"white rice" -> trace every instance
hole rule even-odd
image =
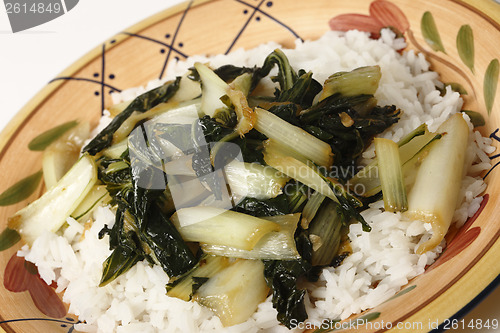
[[[62,235],[46,233],[35,241],[31,249],[24,247],[18,254],[37,265],[41,276],[47,283],[57,282],[59,292],[65,290],[63,301],[70,304],[69,311],[86,324],[78,324],[77,329],[83,332],[278,332],[289,330],[279,325],[270,298],[260,305],[257,312],[245,323],[224,329],[218,318],[209,310],[193,302],[185,302],[165,295],[165,288],[168,278],[160,267],[141,262],[107,286],[98,288],[103,262],[110,254],[108,236],[98,240],[98,234],[105,224],[112,225],[115,217],[108,207],[101,207],[94,211],[94,222],[89,231],[72,219],[68,219],[68,227]],[[392,296],[434,261],[442,250],[445,243],[422,255],[415,254],[415,248],[431,237],[431,226],[418,221],[409,221],[398,213],[384,212],[382,202],[376,202],[361,214],[373,228],[369,233],[363,232],[359,224],[350,225],[349,236],[353,252],[339,267],[324,269],[317,283],[309,285],[311,300],[307,299],[308,322],[320,324],[323,319],[343,319],[384,302]],[[382,78],[376,94],[380,104],[394,104],[405,112],[400,121],[382,135],[396,141],[424,122],[428,124],[430,131],[434,130],[447,118],[461,109],[462,101],[459,95],[448,87],[443,97],[435,87],[442,87],[438,74],[429,70],[429,64],[422,55],[409,51],[401,54],[396,51],[405,47],[403,39],[396,39],[392,31],[384,30],[380,40],[372,40],[364,33],[353,31],[344,34],[329,32],[316,41],[296,42],[296,50],[284,50],[295,69],[311,70],[318,81],[323,82],[332,72],[352,70],[356,67],[379,64],[382,71]],[[461,200],[453,219],[459,227],[478,210],[486,184],[479,175],[490,167],[490,160],[487,155],[494,151],[490,139],[482,137],[479,132],[472,132],[466,154],[467,174],[462,181]],[[238,50],[228,55],[220,55],[210,58],[195,56],[181,62],[168,64],[166,80],[182,74],[197,61],[208,62],[215,67],[229,63],[248,66],[261,65],[265,57],[279,46],[273,42],[251,50]],[[163,83],[157,80],[145,87],[129,89],[113,95],[115,103],[130,99]],[[374,150],[371,146],[362,156],[367,159],[374,158]]]

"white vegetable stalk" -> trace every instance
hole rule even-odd
[[[339,202],[333,191],[317,171],[300,161],[290,156],[286,156],[274,154],[270,154],[266,151],[264,151],[264,161],[270,166],[276,169],[286,175],[300,182],[314,190],[335,201],[335,202]]]
[[[408,199],[409,208],[408,215],[414,219],[419,219],[432,224],[433,234],[432,238],[417,249],[417,253],[421,254],[439,245],[449,228],[457,205],[463,172],[465,156],[469,133],[469,129],[461,114],[456,114],[451,117],[438,128],[438,132],[443,134],[440,140],[436,140],[431,147],[428,154],[423,161],[418,171],[415,182]]]
[[[97,181],[97,168],[94,161],[89,155],[84,154],[77,162],[64,176],[59,182],[45,193],[38,199],[9,218],[9,227],[18,231],[26,242],[30,245],[45,231],[55,232],[65,223],[67,219],[84,199]]]
[[[196,174],[192,167],[192,162],[193,154],[189,155],[185,155],[175,158],[168,162],[163,165],[163,171],[168,175],[180,175],[196,177]]]
[[[289,179],[274,168],[268,166],[264,166],[256,163],[247,163],[234,160],[224,166],[224,170],[227,182],[231,190],[231,194],[241,197],[250,197],[260,199],[268,199],[273,198],[282,193],[282,189],[283,187]]]
[[[379,66],[367,66],[357,68],[349,72],[338,72],[332,75],[326,80],[322,91],[319,98],[320,101],[336,93],[339,93],[344,96],[354,96],[364,94],[369,94],[373,95],[377,90],[381,76],[381,71]]]
[[[176,102],[180,102],[189,101],[194,99],[201,95],[201,87],[200,82],[190,79],[188,74],[186,74],[181,77],[179,84],[179,87],[173,97],[172,95],[171,101]]]
[[[179,175],[168,175],[168,187],[170,191],[176,209],[193,205],[197,204],[206,198],[211,194],[202,183],[200,178],[196,177],[185,176]]]
[[[170,218],[185,241],[199,242],[208,244],[221,245],[247,250],[252,250],[261,238],[269,232],[280,230],[280,226],[276,223],[266,220],[245,214],[213,207],[202,207],[198,206],[177,210],[175,214]]]
[[[259,260],[238,260],[232,265],[216,274],[200,287],[198,291],[194,296],[194,300],[211,309],[220,319],[224,326],[230,326],[245,322],[248,318],[254,314],[259,304],[265,300],[268,294],[269,289],[264,278],[264,264]]]
[[[292,260],[301,258],[296,248],[294,236],[300,216],[300,212],[295,214],[281,215],[262,218],[276,223],[280,226],[280,230],[271,232],[262,237],[252,250],[246,250],[220,245],[211,245],[205,244],[201,246],[205,253],[236,258],[251,259],[278,260]]]
[[[112,198],[106,188],[106,185],[95,185],[89,192],[84,199],[74,211],[71,215],[74,219],[78,220],[81,222],[86,222],[90,217],[90,215],[95,208],[99,206],[110,202]]]
[[[325,198],[326,197],[322,194],[318,192],[314,192],[310,197],[308,201],[304,207],[302,214],[301,223],[301,227],[304,229],[308,229],[310,223],[315,216],[319,208],[323,202]]]
[[[269,138],[277,141],[281,144],[286,146],[296,151],[308,159],[321,166],[330,167],[333,161],[333,154],[330,145],[324,142],[298,127],[291,124],[268,111],[260,108],[254,108],[257,115],[257,121],[254,128]]]
[[[238,134],[242,136],[252,130],[256,122],[256,115],[254,111],[249,107],[247,101],[246,96],[243,91],[235,89],[229,87],[226,91],[227,95],[230,99],[232,104],[233,104],[236,115],[237,115],[238,123],[235,129]]]
[[[178,106],[172,109],[167,112],[161,114],[151,120],[156,123],[173,124],[192,124],[195,120],[199,119],[199,110],[201,106],[201,103],[199,99],[191,101],[180,103]]]
[[[381,138],[375,138],[374,141],[379,169],[381,187],[383,195],[385,210],[391,212],[402,211],[406,211],[408,207],[405,185],[402,170],[400,155],[398,145],[392,140]]]
[[[264,152],[265,150],[266,154],[273,155],[280,155],[289,156],[294,158],[300,161],[305,164],[308,164],[308,159],[299,153],[295,150],[286,145],[282,144],[278,141],[274,139],[268,139],[263,142]]]
[[[429,132],[424,124],[423,124],[409,134],[398,142],[400,160],[403,167],[420,152],[422,148],[429,144],[433,140],[436,138],[436,133]],[[348,181],[352,188],[363,188],[364,190],[362,194],[365,197],[369,197],[374,195],[381,191],[379,168],[379,164],[376,158],[374,161],[366,166]],[[406,179],[406,171],[410,170],[407,168],[403,168],[404,175]]]
[[[149,110],[145,112],[140,112],[134,111],[131,116],[124,121],[119,128],[113,135],[113,142],[116,143],[125,140],[136,126],[137,123],[143,120],[154,117],[171,109],[178,106],[178,102],[167,102],[165,103],[161,103]]]
[[[197,267],[173,287],[172,289],[168,290],[167,295],[173,297],[181,299],[185,301],[189,301],[192,295],[193,285],[193,277],[196,278],[197,277],[208,278],[212,277],[216,274],[229,266],[229,259],[225,257],[213,256],[207,256],[206,258],[202,259]]]
[[[122,155],[128,148],[128,139],[127,139],[122,140],[122,141],[112,145],[112,146],[104,150],[103,149],[103,154],[108,157],[114,159],[119,159]]]
[[[42,160],[43,175],[46,188],[49,189],[53,187],[66,173],[76,162],[80,156],[80,152],[85,140],[90,136],[90,125],[88,122],[84,122],[69,130],[69,131],[52,143],[44,150]]]
[[[195,63],[194,65],[200,77],[202,84],[202,90],[201,105],[200,109],[202,113],[213,117],[217,109],[224,108],[228,107],[221,101],[221,97],[225,96],[229,87],[227,83],[225,82],[208,67],[201,63]]]

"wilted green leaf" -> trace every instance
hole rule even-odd
[[[6,228],[0,235],[0,251],[3,251],[11,247],[17,243],[21,238],[18,232],[12,229],[8,228]]]
[[[460,57],[465,65],[474,73],[474,45],[473,32],[471,26],[467,25],[462,25],[458,33],[456,42],[457,44],[457,50]]]
[[[41,134],[36,137],[28,144],[28,148],[33,151],[42,151],[49,146],[49,145],[60,137],[71,128],[75,127],[79,123],[76,121],[71,121],[53,128]]]
[[[432,14],[427,10],[423,15],[421,19],[421,31],[424,38],[428,45],[436,52],[440,51],[446,53],[443,45],[437,28]]]
[[[100,287],[104,286],[115,279],[122,274],[127,271],[132,267],[139,261],[143,259],[141,255],[134,251],[128,248],[123,246],[118,246],[106,260],[103,264],[103,271],[100,283],[99,285]]]
[[[492,109],[496,94],[498,80],[499,72],[499,63],[498,59],[493,59],[488,66],[485,75],[483,85],[483,90],[486,107],[489,115]]]
[[[14,204],[19,202],[29,197],[37,188],[42,177],[42,171],[40,171],[23,179],[18,182],[9,188],[0,195],[0,206],[6,206]]]
[[[469,110],[464,110],[460,111],[468,115],[474,127],[477,127],[485,125],[485,120],[483,116],[478,112]]]

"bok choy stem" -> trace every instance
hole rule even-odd
[[[220,319],[224,326],[232,326],[246,321],[256,310],[259,304],[265,300],[268,294],[269,289],[264,278],[264,264],[258,260],[238,260],[228,267],[219,272],[202,285],[194,296],[195,300],[211,309]]]
[[[97,180],[97,168],[92,157],[85,153],[68,172],[50,189],[46,192],[38,199],[15,214],[14,216],[10,217],[8,222],[9,228],[17,230],[28,244],[32,244],[44,231],[56,232],[65,223],[67,219],[84,199],[92,189]],[[49,220],[46,216],[50,216]]]
[[[329,144],[315,137],[299,127],[295,126],[264,109],[256,108],[257,120],[255,127],[257,130],[269,138],[277,141],[282,145],[286,146],[291,149],[296,151],[308,159],[321,166],[330,167],[333,160],[333,154]]]
[[[247,259],[285,260],[299,259],[300,256],[296,248],[294,236],[300,215],[299,212],[294,214],[282,215],[263,217],[263,219],[277,223],[280,227],[279,231],[270,232],[262,237],[252,250],[244,250],[221,245],[212,245],[206,244],[202,245],[202,249],[206,253],[222,256]]]
[[[338,200],[333,191],[328,184],[316,170],[300,161],[290,156],[270,154],[266,151],[264,151],[264,159],[267,164],[288,176],[300,182],[314,190],[326,196],[335,201],[339,201]]]
[[[402,171],[401,161],[398,146],[394,141],[382,138],[375,138],[374,141],[377,157],[377,161],[379,166],[379,171],[381,187],[383,195],[385,210],[390,212],[405,211],[408,209],[408,205],[405,186]]]
[[[465,152],[467,146],[469,131],[468,126],[461,114],[454,114],[437,129],[443,135],[441,139],[435,141],[419,168],[414,185],[409,195],[408,201],[409,207],[408,214],[411,218],[420,219],[431,224],[433,233],[432,238],[418,247],[417,253],[421,254],[432,249],[442,241],[451,223],[456,208],[463,175]]]
[[[166,295],[181,299],[185,301],[189,301],[194,293],[193,288],[194,278],[210,278],[222,270],[229,266],[229,259],[224,257],[208,255],[201,258],[200,262],[185,276],[182,277],[167,286],[168,291]]]
[[[303,209],[301,221],[301,227],[304,229],[308,229],[310,223],[316,214],[319,208],[323,202],[325,198],[326,197],[322,194],[318,192],[314,192],[310,197]]]
[[[309,238],[313,246],[311,262],[313,266],[325,266],[330,264],[337,254],[341,240],[342,221],[343,217],[338,204],[332,201],[328,200],[320,209],[314,218],[309,229]]]
[[[280,230],[280,226],[273,222],[245,214],[213,207],[202,207],[198,206],[177,210],[175,214],[170,218],[185,241],[191,241],[217,245],[222,245],[239,248],[245,250],[251,250],[263,236],[270,232]]]
[[[333,74],[326,80],[322,91],[319,98],[320,101],[339,92],[342,96],[370,95],[373,95],[377,90],[381,76],[381,71],[379,66],[367,66],[357,68],[349,72],[340,72]]]

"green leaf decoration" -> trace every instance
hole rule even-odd
[[[464,64],[474,73],[474,47],[473,32],[471,27],[467,24],[461,26],[458,33],[456,42],[457,44],[457,50],[460,57]]]
[[[390,301],[399,297],[411,291],[417,287],[416,285],[412,285],[412,286],[406,288],[400,291],[395,295],[390,298],[386,301],[383,303]]]
[[[468,115],[474,127],[478,127],[486,125],[485,124],[485,120],[483,116],[478,112],[469,110],[462,110],[460,111]]]
[[[20,241],[21,238],[18,232],[12,229],[8,228],[6,228],[0,235],[0,251],[3,251],[11,247]]]
[[[449,85],[453,91],[457,92],[461,95],[468,95],[468,93],[466,89],[460,84],[455,82],[451,82],[449,83],[445,83],[445,86],[447,86]]]
[[[320,328],[316,329],[313,333],[326,333],[332,332],[348,327],[357,327],[363,325],[380,317],[381,313],[379,312],[371,312],[357,318],[356,319],[352,319],[342,325],[337,325],[341,320],[335,320],[325,321],[322,323]]]
[[[372,321],[380,317],[381,313],[379,312],[370,312],[372,313],[368,313],[356,319],[357,322],[364,323]]]
[[[446,52],[441,40],[440,36],[433,17],[432,12],[426,11],[423,15],[421,19],[421,31],[424,38],[427,44],[436,52],[440,51],[446,54]]]
[[[325,321],[321,324],[321,328],[316,329],[313,333],[327,333],[337,331],[336,324],[340,322],[340,320],[332,320],[330,321]]]
[[[494,102],[496,94],[498,80],[499,74],[499,63],[498,59],[493,59],[488,66],[485,75],[483,85],[483,90],[486,107],[489,115],[493,107]]]
[[[33,151],[42,151],[49,146],[49,145],[60,137],[71,128],[75,127],[79,123],[76,121],[71,121],[53,128],[41,134],[36,137],[28,144],[28,148]]]
[[[6,206],[14,204],[19,202],[29,197],[37,188],[39,184],[42,177],[42,171],[40,171],[23,179],[18,182],[0,194],[0,206]]]

